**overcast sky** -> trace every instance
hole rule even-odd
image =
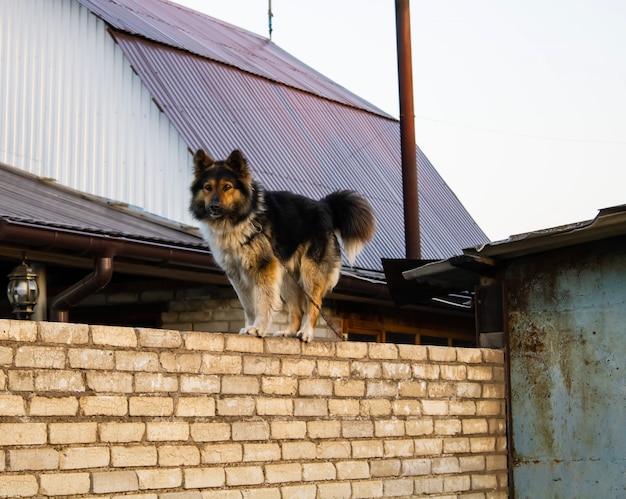
[[[602,208],[626,203],[626,0],[412,0],[411,5],[412,50],[417,143],[488,236],[495,241],[515,234],[590,219]],[[397,73],[394,0],[272,0],[274,42],[299,59],[397,118],[398,114]],[[268,0],[176,0],[180,3],[261,35],[268,37]]]

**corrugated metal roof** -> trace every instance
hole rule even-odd
[[[266,188],[293,190],[317,199],[336,189],[352,188],[362,193],[373,205],[379,223],[374,242],[367,246],[356,262],[358,268],[377,270],[382,269],[380,258],[404,258],[404,239],[399,122],[324,77],[263,38],[209,17],[160,0],[78,0],[112,25],[114,37],[152,95],[192,150],[202,147],[216,157],[224,157],[234,148],[240,148],[248,159],[253,171]],[[487,238],[422,152],[418,150],[419,192],[423,259],[441,259],[457,254],[462,248],[488,242]]]
[[[120,237],[147,242],[175,244],[184,247],[201,248],[205,246],[197,229],[178,225],[135,208],[102,198],[86,194],[0,163],[0,219],[10,222],[15,222],[55,229],[68,230],[113,237]]]

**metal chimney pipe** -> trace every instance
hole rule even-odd
[[[396,14],[397,51],[398,71],[401,145],[401,154],[403,186],[406,259],[421,259],[421,251],[418,190],[418,181],[415,134],[412,67],[409,0],[395,0]]]

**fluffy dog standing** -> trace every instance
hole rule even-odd
[[[246,324],[239,333],[265,336],[270,328],[274,311],[279,308],[281,298],[288,305],[289,325],[287,330],[275,332],[276,336],[297,336],[306,342],[311,341],[323,298],[338,282],[341,263],[341,254],[337,235],[341,240],[351,265],[362,248],[374,236],[375,220],[370,204],[356,192],[346,190],[334,192],[319,201],[285,191],[265,191],[253,178],[241,151],[234,150],[226,160],[215,161],[200,148],[194,156],[194,178],[191,188],[190,212],[200,223],[200,228],[217,264],[225,271],[244,308]]]

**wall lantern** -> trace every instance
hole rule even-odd
[[[39,293],[39,288],[37,282],[37,275],[24,259],[20,265],[16,266],[8,276],[7,297],[18,319],[24,318],[29,319],[37,302]]]

